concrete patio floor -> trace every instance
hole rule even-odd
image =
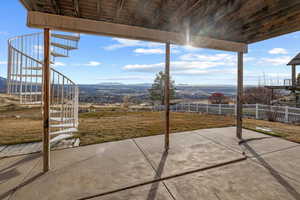
[[[138,200],[197,200],[201,199],[210,200],[246,200],[250,199],[261,200],[287,200],[300,199],[300,144],[293,143],[282,139],[273,137],[247,130],[244,130],[244,141],[239,145],[235,135],[235,127],[208,129],[171,134],[170,139],[171,147],[167,154],[163,148],[163,136],[161,135],[86,146],[82,147],[51,151],[51,171],[45,174],[42,173],[42,160],[40,153],[0,159],[0,199],[20,200],[45,199],[73,199],[114,200],[125,200],[129,199]]]

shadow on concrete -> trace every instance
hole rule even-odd
[[[31,154],[27,156],[22,159],[21,159],[16,162],[15,162],[12,164],[2,169],[0,169],[0,173],[14,167],[19,166],[26,163],[30,161],[38,158],[41,157],[42,154],[40,153],[34,153],[36,154]],[[1,174],[0,175],[1,178]]]
[[[41,173],[39,173],[36,175],[30,178],[19,185],[18,186],[11,189],[6,192],[5,192],[1,194],[0,192],[0,199],[4,199],[9,196],[11,196],[14,192],[23,187],[33,182],[39,177],[45,173],[39,172]]]
[[[36,159],[40,157],[42,155],[40,154],[31,154],[27,156],[20,160],[19,160],[0,170],[0,184],[6,180],[8,180],[15,177],[20,175],[21,173],[15,168],[28,162]]]
[[[268,163],[252,148],[246,143],[248,142],[242,142],[241,144],[258,160],[260,164],[268,170],[272,176],[276,179],[278,183],[282,185],[291,196],[293,196],[294,199],[298,200],[300,199],[300,195],[295,188],[282,177],[272,166]]]
[[[160,160],[160,162],[157,168],[158,169],[154,169],[156,173],[155,178],[154,176],[154,180],[159,179],[160,179],[163,172],[166,160],[168,155],[168,151],[164,151]],[[159,186],[159,185],[161,182],[159,181],[157,182],[155,182],[152,184],[147,196],[147,200],[154,200],[156,197]]]
[[[239,145],[241,145],[241,144],[253,141],[260,140],[269,139],[273,137],[260,137],[258,138],[254,138],[244,139],[239,142]]]

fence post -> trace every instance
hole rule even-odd
[[[289,120],[289,108],[287,105],[285,108],[285,122],[288,122]]]
[[[206,106],[207,115],[209,112],[209,104],[206,104],[207,108]]]
[[[221,105],[220,103],[219,105],[219,115],[221,115],[222,114]]]
[[[196,106],[196,110],[198,114],[199,112],[199,104],[197,102]]]
[[[256,119],[259,119],[259,112],[258,108],[259,104],[256,104]]]
[[[192,111],[191,110],[190,107],[190,103],[188,103],[188,112]]]

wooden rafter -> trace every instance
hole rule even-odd
[[[54,12],[54,13],[59,14],[60,14],[60,10],[57,0],[48,0]]]
[[[80,0],[73,0],[74,15],[74,16],[79,17],[80,17],[79,1]]]
[[[168,3],[168,0],[161,0],[160,4],[158,9],[156,9],[155,16],[153,16],[152,25],[153,27],[157,27],[161,25],[162,24],[163,16],[163,12]]]
[[[102,9],[101,4],[102,0],[97,0],[96,4],[98,5],[96,5],[97,9],[97,16],[99,20],[101,17]]]
[[[117,19],[119,17],[120,13],[122,10],[124,6],[126,0],[118,0],[117,5],[115,17],[116,16]]]

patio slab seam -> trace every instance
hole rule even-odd
[[[132,139],[135,144],[137,147],[141,152],[144,156],[147,161],[150,165],[153,170],[154,170],[157,177],[160,178],[161,178],[161,175],[159,174],[158,173],[150,159],[146,154],[144,149],[139,145],[138,144],[135,140],[134,138]],[[176,199],[169,189],[164,181],[161,181],[161,182],[169,194],[173,200],[177,200]],[[156,178],[155,176],[154,181]]]

